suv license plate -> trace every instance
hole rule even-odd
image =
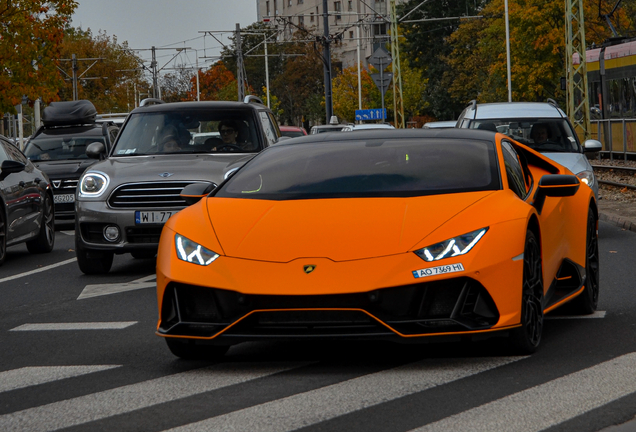
[[[75,195],[73,194],[54,194],[54,203],[71,203],[75,202]]]
[[[173,215],[177,213],[177,211],[135,211],[135,222],[137,225],[142,224],[163,224]]]

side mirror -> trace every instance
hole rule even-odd
[[[195,183],[187,186],[181,191],[180,195],[182,199],[184,199],[187,205],[192,205],[196,203],[206,196],[210,194],[217,186],[216,184]]]
[[[602,145],[601,141],[589,139],[591,140],[586,140],[584,143],[584,151],[587,152],[598,152],[602,150]]]
[[[24,163],[18,161],[10,160],[4,160],[0,166],[0,170],[2,171],[2,174],[8,175],[8,174],[21,172],[21,171],[25,170],[26,166]]]
[[[100,159],[105,156],[106,152],[106,150],[104,144],[100,142],[95,142],[88,145],[85,152],[88,157],[94,159]]]
[[[573,196],[578,190],[580,186],[580,180],[574,175],[560,175],[545,175],[539,180],[538,189],[534,197],[533,205],[539,213],[541,213],[546,197],[566,197]]]

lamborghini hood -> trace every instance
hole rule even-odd
[[[326,258],[336,261],[354,260],[405,253],[427,236],[454,216],[464,211],[493,192],[487,191],[456,194],[409,198],[322,199],[279,201],[247,199],[211,198],[206,201],[211,223],[225,254],[232,257],[274,262],[287,262],[299,258]]]

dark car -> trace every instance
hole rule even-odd
[[[4,137],[0,136],[0,265],[5,261],[7,247],[24,242],[31,253],[43,253],[50,252],[54,245],[54,219],[53,196],[47,175],[35,167],[16,146]]]
[[[259,101],[250,104],[253,97],[245,102],[195,102],[161,103],[137,108],[130,113],[118,136],[113,148],[106,159],[90,167],[80,179],[76,203],[76,253],[81,271],[88,274],[109,272],[115,254],[131,253],[135,258],[151,258],[155,255],[163,226],[169,217],[186,207],[186,202],[180,195],[184,188],[193,184],[202,185],[210,191],[257,153],[280,140],[280,131],[272,112]],[[97,159],[104,150],[103,144],[92,144],[86,152]],[[206,133],[211,135],[202,143],[194,138]]]
[[[34,164],[48,175],[53,185],[56,222],[72,222],[74,218],[74,206],[76,187],[80,176],[87,168],[98,161],[86,156],[86,147],[90,144],[96,142],[102,143],[106,150],[111,147],[111,143],[117,135],[118,127],[112,122],[96,123],[96,109],[90,101],[82,100],[67,102],[54,102],[45,108],[43,114],[43,124],[31,138],[25,148],[24,153]]]

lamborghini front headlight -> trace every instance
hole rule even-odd
[[[175,245],[178,258],[184,261],[198,265],[207,266],[217,259],[220,255],[183,236],[176,234],[175,237]]]
[[[455,237],[433,245],[414,251],[419,257],[426,261],[436,261],[445,258],[457,256],[465,254],[471,250],[480,239],[481,239],[488,229],[487,227],[472,232]]]

